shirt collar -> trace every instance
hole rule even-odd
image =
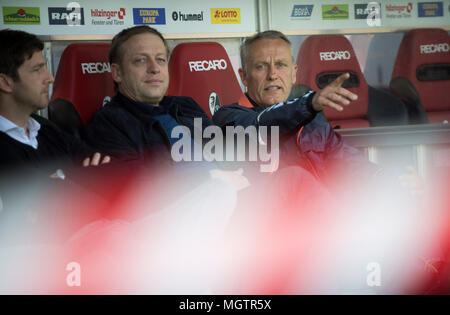
[[[14,129],[19,128],[18,126],[9,120],[4,117],[0,115],[0,131],[6,133],[9,131]]]
[[[29,132],[29,137],[26,136],[25,128],[20,127],[6,118],[0,115],[0,131],[5,133],[11,137],[23,143],[28,144],[36,148],[37,148],[37,138],[38,132],[41,127],[40,123],[35,120],[34,118],[30,117],[27,123],[27,127]]]
[[[6,118],[0,115],[0,131],[7,133],[9,131],[17,128],[21,129],[25,129],[24,128],[17,126],[17,125]],[[41,126],[34,118],[30,117],[27,123],[27,127],[30,133],[30,138],[33,134],[36,136]]]
[[[245,95],[243,95],[239,101],[239,105],[246,107],[252,107],[250,106],[257,107],[263,107],[259,105],[247,94],[249,93],[245,93]]]
[[[30,138],[36,138],[41,127],[40,123],[35,120],[34,118],[30,117],[28,121],[28,128],[30,136]]]
[[[168,97],[164,96],[158,106],[154,106],[147,104],[135,101],[122,94],[118,91],[117,96],[120,98],[133,106],[139,110],[140,112],[154,116],[160,115],[168,113],[172,103]]]

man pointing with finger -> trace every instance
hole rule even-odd
[[[242,68],[238,70],[242,80],[247,89],[247,93],[235,104],[221,107],[213,117],[214,122],[223,128],[227,126],[241,126],[245,128],[249,126],[278,126],[280,131],[281,155],[282,162],[289,164],[300,164],[320,178],[329,173],[329,165],[340,165],[342,161],[364,162],[364,160],[357,150],[345,144],[341,138],[323,118],[319,113],[326,107],[341,111],[354,100],[356,100],[358,96],[343,88],[342,83],[350,77],[348,73],[343,74],[328,86],[318,92],[310,91],[298,99],[288,101],[288,97],[296,80],[297,66],[294,62],[290,41],[280,31],[265,31],[247,39],[241,46],[241,58]]]

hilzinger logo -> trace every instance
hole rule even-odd
[[[321,52],[319,53],[321,62],[322,61],[333,61],[338,59],[341,60],[349,60],[351,57],[351,55],[349,51],[332,51],[330,52]]]
[[[411,12],[413,8],[413,4],[410,2],[409,1],[408,5],[387,5],[386,8],[387,11],[397,11],[397,13],[400,13],[406,10],[407,13],[411,13]]]
[[[125,12],[125,8],[120,8],[120,10],[118,11],[112,11],[106,10],[100,9],[102,10],[95,9],[91,9],[91,17],[105,17],[109,20],[110,18],[114,18],[117,16],[121,20],[123,19],[126,13]]]
[[[444,52],[449,52],[450,50],[450,45],[447,43],[440,43],[438,44],[421,45],[420,48],[420,53],[423,54],[428,54]]]
[[[198,61],[191,61],[189,62],[190,72],[195,71],[200,71],[221,70],[226,70],[227,66],[227,62],[223,59],[219,60],[212,60],[206,61],[208,60]]]
[[[110,64],[106,62],[92,62],[88,63],[81,63],[82,72],[84,75],[87,71],[88,74],[100,74],[106,72],[111,72],[110,68]]]

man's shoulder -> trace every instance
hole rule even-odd
[[[194,104],[198,105],[192,97],[186,96],[178,96],[168,95],[164,97],[164,98],[171,102],[175,102],[174,101],[183,103]]]
[[[187,96],[165,96],[163,101],[168,103],[170,108],[169,113],[173,114],[177,111],[177,116],[181,116],[190,118],[194,117],[200,117],[209,120],[208,116],[201,106],[192,98]]]
[[[33,119],[39,123],[40,127],[38,134],[38,135],[42,135],[43,132],[46,133],[60,134],[64,132],[55,123],[50,120],[46,118],[36,114],[32,114],[31,117]]]
[[[31,114],[31,118],[35,120],[42,126],[56,126],[53,122],[48,119],[37,114]]]
[[[312,121],[305,125],[301,133],[302,142],[303,148],[309,148],[307,147],[316,148],[313,150],[317,151],[317,147],[318,148],[323,151],[327,145],[329,145],[335,140],[340,138],[333,128],[324,117],[317,115]]]
[[[183,107],[188,107],[196,110],[203,111],[200,105],[192,98],[188,96],[165,96],[163,100],[163,101],[168,103],[171,104],[176,104]]]
[[[264,107],[248,107],[240,105],[238,104],[240,103],[232,103],[234,104],[225,105],[220,107],[215,114],[224,112],[237,111],[252,112],[256,112],[263,111],[264,109]]]
[[[111,120],[115,121],[118,120],[122,120],[126,117],[130,116],[130,115],[124,106],[121,106],[121,105],[114,97],[110,102],[106,103],[103,107],[96,110],[93,115],[88,125],[94,122],[97,123],[100,121],[105,120]]]

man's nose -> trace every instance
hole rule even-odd
[[[157,64],[156,60],[150,59],[149,60],[147,68],[147,72],[152,73],[159,73],[160,71],[159,65]]]
[[[270,66],[269,64],[268,73],[268,80],[274,81],[273,80],[277,79],[278,75],[277,70],[275,66],[276,65],[271,64]]]
[[[53,76],[48,69],[47,67],[47,75],[48,73],[47,77],[47,81],[49,84],[54,82],[54,78]]]

